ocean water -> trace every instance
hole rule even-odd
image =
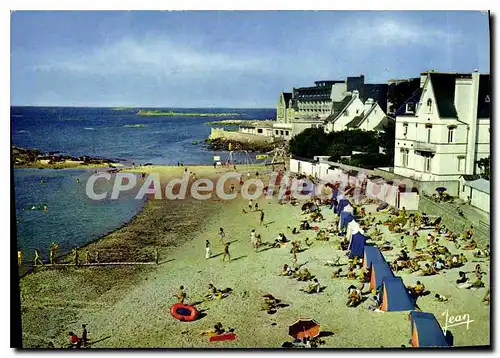
[[[210,128],[205,122],[232,117],[136,116],[137,110],[118,111],[101,108],[55,108],[11,107],[11,124],[13,145],[28,148],[38,148],[43,152],[58,152],[75,156],[86,155],[120,160],[126,164],[132,163],[175,164],[182,161],[186,164],[212,164],[214,155],[220,155],[222,159],[227,158],[227,153],[209,151],[204,144],[193,145],[193,141],[201,142],[209,136]],[[119,200],[90,201],[85,194],[85,180],[95,170],[83,170],[14,169],[14,182],[18,248],[22,249],[26,260],[32,259],[35,248],[41,249],[43,260],[48,259],[48,249],[52,241],[58,242],[61,254],[67,252],[115,229],[131,219],[141,208],[144,202],[134,199],[134,193],[120,196]],[[228,112],[242,114],[236,119],[263,119],[274,118],[275,110],[247,109],[212,109],[208,110],[192,109],[164,109],[179,112]],[[49,207],[49,211],[37,210],[45,204]],[[105,181],[98,181],[100,186],[110,185]]]

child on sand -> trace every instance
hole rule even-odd
[[[211,251],[210,244],[209,240],[206,240],[205,247],[206,254],[205,255],[205,259],[209,259],[211,255]]]
[[[184,286],[181,285],[179,288],[177,296],[178,302],[179,303],[183,304],[186,297],[186,292],[184,290]]]
[[[264,211],[261,210],[260,216],[260,220],[259,225],[261,226],[263,225],[264,217],[265,216]]]
[[[226,243],[224,246],[224,252],[222,258],[222,262],[224,262],[226,257],[228,258],[228,262],[229,261],[231,260],[229,250],[229,243]]]
[[[251,199],[250,198],[248,206],[250,211],[253,209],[253,200]]]
[[[444,302],[448,301],[448,298],[445,296],[437,293],[436,292],[435,297],[438,302]]]
[[[219,237],[219,243],[223,245],[224,245],[224,241],[225,235],[223,228],[220,228],[219,235],[218,233]]]

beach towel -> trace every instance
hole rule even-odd
[[[231,340],[235,340],[237,337],[235,333],[226,333],[228,334],[224,334],[210,337],[209,340],[210,342],[223,341]]]

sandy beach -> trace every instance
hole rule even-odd
[[[82,324],[86,324],[93,348],[276,348],[290,340],[287,327],[299,318],[313,318],[321,324],[321,330],[328,333],[321,348],[409,347],[410,329],[407,312],[373,312],[366,309],[367,302],[355,308],[346,307],[348,285],[359,283],[345,279],[330,279],[333,269],[323,264],[339,256],[347,264],[346,253],[337,249],[338,238],[322,241],[313,240],[317,232],[308,230],[294,236],[288,227],[298,227],[303,217],[299,205],[281,204],[275,199],[260,198],[256,201],[265,214],[264,226],[259,226],[259,212],[242,213],[249,201],[239,198],[227,201],[216,198],[204,201],[189,199],[180,201],[150,200],[139,214],[127,225],[85,247],[90,250],[121,249],[129,255],[149,255],[153,247],[160,249],[159,265],[140,266],[41,268],[21,279],[21,290],[23,337],[25,347],[47,347],[50,341],[58,348],[68,343],[68,330],[80,334]],[[465,267],[442,271],[439,275],[423,277],[403,271],[396,273],[408,286],[420,279],[432,293],[418,300],[419,307],[425,312],[433,313],[444,328],[446,312],[451,316],[470,314],[471,324],[449,328],[454,337],[454,346],[490,345],[490,307],[481,302],[490,282],[490,260],[472,258],[472,251],[465,251],[468,262]],[[281,231],[291,240],[312,239],[313,244],[298,255],[298,264],[304,264],[326,289],[319,294],[309,295],[298,290],[308,285],[279,274],[284,263],[291,264],[290,243],[281,248],[255,250],[250,241],[250,233],[254,228],[264,242],[272,242]],[[195,306],[206,315],[194,322],[181,322],[170,316],[169,307],[177,302],[175,295],[180,285],[185,285],[188,303],[201,301],[209,283],[220,289],[230,287],[234,292],[221,300],[203,302]],[[459,270],[469,272],[473,270],[478,260],[486,274],[482,277],[487,287],[476,290],[460,289],[455,283]],[[199,332],[211,329],[219,321],[227,328],[234,328],[238,337],[235,341],[211,342]],[[134,171],[160,174],[162,180],[182,176],[183,167],[150,167],[138,168]],[[260,310],[263,294],[271,294],[289,305],[272,314]],[[222,226],[226,234],[225,240],[230,242],[231,262],[221,262],[222,245],[218,241],[217,233]],[[395,249],[384,254],[388,262],[400,252],[398,240],[401,235],[390,233],[385,226],[385,237],[394,243]],[[213,167],[188,167],[199,178],[217,175]],[[325,220],[317,224],[321,228],[330,226],[334,215],[327,205],[321,208]],[[211,240],[213,258],[205,260],[205,240]],[[435,292],[449,297],[449,302],[441,303],[434,299]],[[425,246],[426,231],[420,231],[419,247]],[[452,243],[445,242],[451,253],[459,252]],[[367,212],[375,213],[376,205],[365,205]],[[376,218],[385,219],[388,214],[376,213]],[[412,247],[408,236],[407,246]]]

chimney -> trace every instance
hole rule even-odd
[[[355,98],[359,97],[359,92],[358,90],[354,90],[353,92],[352,90],[352,96]]]
[[[424,88],[423,87],[428,76],[428,75],[427,71],[426,73],[421,73],[420,78],[420,88]]]
[[[465,169],[465,174],[475,174],[476,168],[477,153],[477,149],[478,121],[477,114],[480,76],[479,71],[475,70],[472,74],[472,82],[470,94],[469,99],[470,103],[469,107],[470,109],[467,114],[467,118],[461,118],[464,122],[468,123],[467,144],[467,152]]]

